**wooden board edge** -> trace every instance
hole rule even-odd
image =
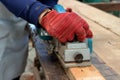
[[[70,80],[105,80],[105,79],[102,75],[98,70],[98,69],[94,67],[96,66],[91,65],[92,66],[83,67],[79,67],[69,68],[67,72],[69,77],[72,79]],[[77,71],[77,72],[76,73],[76,71]]]

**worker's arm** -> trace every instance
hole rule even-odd
[[[37,23],[41,24],[46,31],[52,36],[56,38],[61,42],[64,43],[68,41],[73,41],[75,36],[76,36],[79,41],[83,41],[87,38],[91,38],[92,37],[92,33],[90,29],[89,30],[89,26],[86,21],[76,14],[77,13],[71,12],[59,13],[54,10],[50,10],[48,9],[52,7],[50,7],[45,5],[37,1],[33,0],[13,0],[15,1],[7,0],[1,0],[2,3],[12,12],[17,16],[19,16],[23,18],[29,22],[37,25]]]
[[[29,22],[37,25],[39,15],[46,9],[50,8],[52,7],[43,4],[38,1],[34,0],[13,0],[15,1],[9,0],[0,0],[10,11],[16,15],[16,16],[21,17]]]

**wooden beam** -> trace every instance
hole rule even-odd
[[[69,68],[69,74],[71,74],[71,76],[73,79],[71,80],[105,80],[97,69],[93,66],[89,66],[87,67],[77,67]]]
[[[87,3],[90,5],[97,8],[102,10],[105,11],[120,11],[120,2],[102,2],[98,3]]]

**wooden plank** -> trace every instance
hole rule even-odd
[[[80,15],[81,16],[83,16],[89,19],[105,28],[114,33],[118,35],[120,35],[120,27],[119,29],[120,22],[120,18],[118,18],[112,15],[100,10],[88,5],[74,0],[70,0],[66,2],[63,0],[59,0],[59,3],[65,6],[65,7],[69,7],[73,9],[73,11],[74,11]]]
[[[91,61],[92,63],[99,71],[104,77],[106,80],[119,80],[120,79],[120,75],[116,73],[113,69],[106,64],[97,54],[94,53],[93,52]]]
[[[120,53],[119,55],[120,51],[120,37],[116,35],[110,31],[103,28],[99,25],[94,23],[94,22],[91,21],[86,19],[91,27],[91,28],[94,33],[94,39],[93,37],[94,41],[93,39],[94,43],[93,45],[94,49],[94,51],[98,56],[99,54],[100,59],[101,57],[103,61],[104,60],[106,63],[108,65],[112,68],[118,73],[120,74],[120,66],[119,68],[120,64],[118,63],[116,63],[120,61]]]
[[[120,2],[102,2],[98,3],[87,3],[90,5],[97,8],[102,10],[105,11],[120,11]]]
[[[77,67],[69,68],[69,73],[71,74],[71,78],[72,76],[74,80],[105,80],[96,68],[92,65],[93,66],[83,67]]]

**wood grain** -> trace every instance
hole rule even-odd
[[[75,80],[105,80],[99,72],[94,66],[90,66],[86,67],[79,67],[69,68],[69,71],[72,75],[74,79]]]

